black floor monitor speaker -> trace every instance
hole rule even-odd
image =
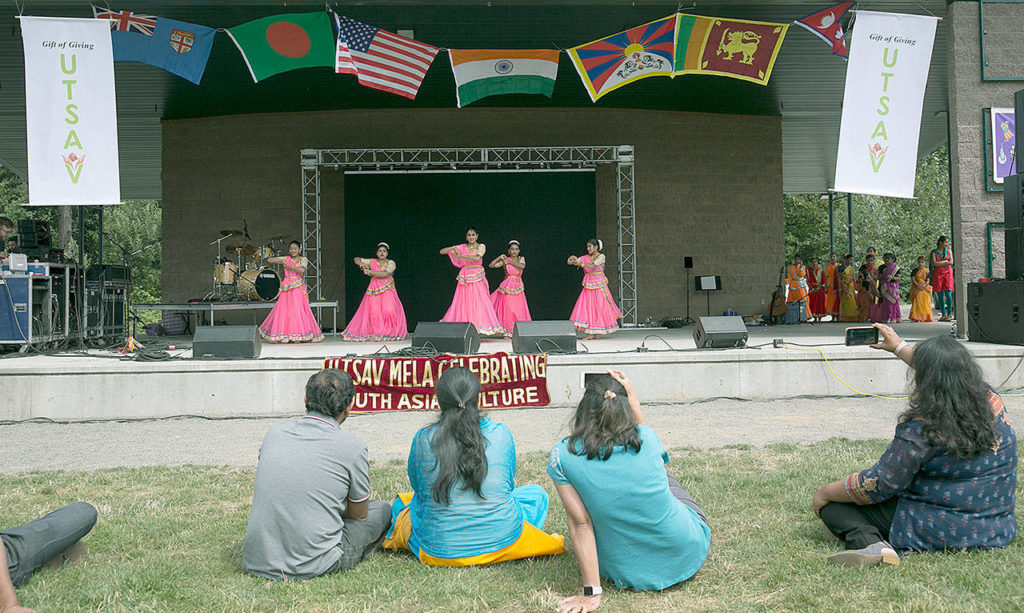
[[[473,324],[466,322],[419,322],[413,333],[411,343],[412,347],[431,347],[440,353],[463,354],[472,354],[478,352],[480,344],[479,334]]]
[[[514,353],[521,354],[546,353],[574,353],[577,349],[577,342],[576,331],[572,323],[567,320],[551,320],[547,321],[520,321],[515,324],[512,335],[512,348]]]
[[[693,338],[697,348],[709,348],[740,347],[745,346],[748,336],[746,327],[741,316],[713,316],[711,317],[699,317],[693,333]]]
[[[260,356],[261,350],[261,343],[256,326],[252,325],[236,326],[198,326],[194,335],[192,347],[194,359],[211,358],[217,359],[234,358],[256,358]]]
[[[968,283],[967,287],[968,337],[970,341],[1020,345],[1024,345],[1024,322],[1021,311],[1024,306],[1024,281],[995,281],[988,283]]]

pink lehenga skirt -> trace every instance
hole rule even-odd
[[[324,336],[311,310],[305,284],[301,282],[287,289],[284,283],[275,305],[259,328],[260,335],[266,340],[276,343],[299,342],[318,342],[323,340]]]
[[[471,270],[467,267],[461,270],[452,302],[441,321],[446,322],[468,322],[473,324],[480,335],[489,336],[503,335],[505,331],[498,319],[490,300],[487,281],[481,266],[478,271]]]
[[[607,286],[607,279],[601,274],[602,279],[591,278],[596,275],[589,273],[585,276],[584,287],[571,313],[570,318],[577,330],[590,334],[598,335],[609,334],[618,330],[617,320],[622,317],[622,313],[616,304]]]
[[[490,300],[499,321],[507,334],[511,334],[517,321],[528,321],[532,320],[525,295],[524,286],[520,276],[507,276],[500,285],[490,296]]]
[[[356,342],[361,341],[388,341],[404,339],[409,332],[403,306],[398,296],[393,279],[389,278],[379,283],[374,283],[377,279],[371,281],[370,286],[366,291],[356,312],[343,333],[343,340]]]

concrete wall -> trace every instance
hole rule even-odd
[[[502,146],[635,145],[639,319],[686,314],[683,255],[693,255],[697,274],[720,274],[726,290],[711,297],[712,313],[732,307],[745,314],[762,313],[782,262],[783,244],[781,124],[778,117],[724,115],[590,108],[586,109],[461,109],[369,110],[257,115],[166,121],[163,125],[163,298],[170,302],[206,293],[211,288],[214,248],[207,246],[220,229],[240,228],[244,217],[256,242],[275,234],[300,236],[301,178],[298,152],[305,148],[392,148]],[[325,171],[321,183],[324,246],[322,283],[325,297],[344,300],[343,173]],[[610,167],[596,172],[598,229],[611,260],[616,252],[616,175]],[[706,310],[704,295],[691,297],[691,314],[704,315]],[[618,291],[615,265],[608,267],[615,295]]]
[[[949,98],[951,125],[950,155],[953,172],[951,188],[954,203],[953,232],[958,313],[966,313],[966,282],[987,275],[986,246],[986,222],[1003,222],[1003,192],[986,192],[983,107],[1013,107],[1013,94],[1024,87],[1024,64],[1020,62],[1024,27],[1024,4],[985,3],[985,59],[990,61],[985,73],[989,77],[1016,77],[1017,81],[983,81],[981,71],[980,15],[978,2],[951,2],[947,14],[949,25]],[[1004,270],[1003,232],[997,228],[993,237],[993,274],[998,277]],[[966,318],[958,317],[959,331],[965,334],[967,326]]]

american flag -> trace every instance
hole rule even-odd
[[[336,73],[357,75],[360,85],[394,93],[411,99],[415,98],[424,77],[439,49],[430,45],[422,43],[340,15],[335,14],[338,31]]]
[[[148,15],[127,11],[118,11],[100,8],[93,6],[94,13],[94,17],[98,19],[109,19],[111,30],[126,31],[134,31],[149,36],[153,36],[153,30],[156,26],[157,17],[152,15]]]

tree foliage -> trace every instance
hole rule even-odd
[[[868,247],[875,247],[880,255],[885,252],[893,252],[901,269],[901,287],[905,297],[909,291],[910,280],[917,256],[928,256],[939,235],[950,235],[948,148],[943,145],[918,163],[914,200],[854,194],[852,198],[853,254],[856,262],[860,262]],[[829,250],[828,201],[817,194],[785,194],[784,202],[786,258],[788,262],[797,253],[807,262],[811,257],[817,257],[820,263],[827,261]],[[834,201],[835,250],[840,256],[848,250],[846,194],[837,194]]]
[[[132,302],[159,302],[161,293],[160,284],[161,251],[159,243],[161,235],[161,206],[158,200],[129,200],[122,205],[104,207],[103,230],[105,234],[103,261],[107,264],[120,264],[124,262],[124,247],[129,255],[148,245],[152,246],[130,257],[129,263],[133,277]],[[0,166],[0,215],[16,221],[20,219],[33,219],[49,222],[56,242],[58,223],[58,207],[22,207],[27,201],[27,184],[7,168]],[[98,262],[99,232],[98,207],[75,207],[72,240],[65,248],[66,254],[77,262],[82,261],[78,253],[78,214],[85,214],[85,259],[88,264]]]

